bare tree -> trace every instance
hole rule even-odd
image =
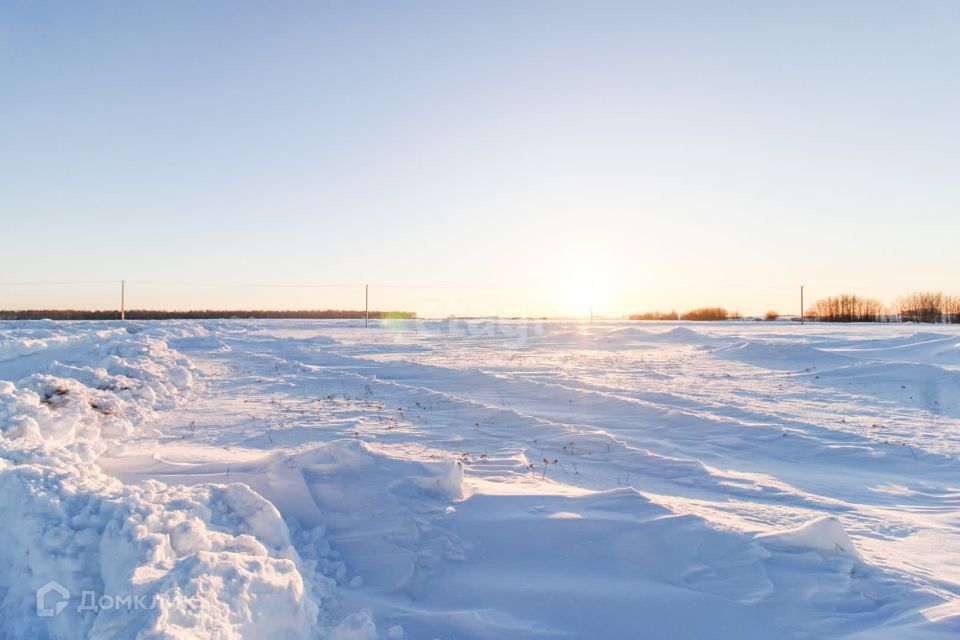
[[[658,320],[679,320],[679,315],[674,309],[670,312],[662,312],[656,311],[637,314],[631,314],[629,317],[630,320],[645,320],[649,321]]]
[[[680,317],[681,320],[701,321],[707,321],[726,320],[730,315],[726,309],[721,307],[706,307],[696,309],[683,313]]]
[[[946,297],[940,292],[916,292],[901,298],[898,302],[898,312],[902,321],[922,323],[938,323],[943,320]]]
[[[875,322],[880,320],[882,304],[876,300],[862,297],[852,294],[841,294],[841,295],[829,297],[818,300],[812,305],[810,312],[813,317],[821,321],[832,322]]]
[[[960,296],[944,296],[943,315],[943,321],[956,324],[960,323]]]

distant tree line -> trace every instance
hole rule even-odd
[[[819,320],[829,322],[875,322],[881,320],[882,306],[879,301],[850,294],[842,294],[817,300],[809,310],[809,315]]]
[[[663,320],[711,321],[715,321],[731,319],[738,319],[742,317],[738,311],[730,312],[726,309],[722,307],[703,307],[680,313],[675,311],[665,312],[656,311],[629,315],[630,320],[652,321]]]
[[[685,312],[679,316],[681,320],[696,321],[712,321],[725,320],[733,317],[740,318],[739,313],[730,314],[724,307],[704,307]]]
[[[657,321],[664,320],[679,320],[679,314],[674,310],[668,312],[660,312],[656,311],[639,314],[633,314],[629,316],[629,320]]]
[[[925,323],[960,323],[960,297],[945,295],[940,292],[917,292],[904,297],[897,301],[897,311],[902,321]]]
[[[885,307],[877,300],[858,296],[853,294],[845,294],[817,300],[805,314],[808,319],[829,322],[904,322],[927,323],[960,323],[960,296],[945,295],[941,292],[915,292],[900,298],[890,305]]]
[[[227,318],[250,319],[364,319],[364,311],[350,310],[200,310],[178,311],[148,310],[130,310],[125,312],[125,317],[130,320],[201,319],[222,319]],[[0,310],[0,320],[116,320],[120,319],[120,310]],[[415,312],[403,311],[369,311],[370,319],[413,319],[417,317]]]
[[[807,320],[826,322],[903,322],[926,323],[949,323],[960,324],[960,296],[947,295],[940,292],[915,292],[900,298],[890,305],[886,305],[875,299],[852,294],[842,294],[819,299],[805,309],[804,315]],[[703,307],[681,313],[656,311],[629,315],[630,320],[668,320],[717,321],[741,318],[739,312],[730,312],[722,307]],[[780,313],[770,310],[763,315],[766,320],[778,320]]]

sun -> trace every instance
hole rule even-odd
[[[588,276],[577,276],[566,285],[563,296],[564,300],[563,305],[566,313],[574,317],[585,317],[595,314],[600,315],[609,304],[610,294],[609,286],[601,279]]]

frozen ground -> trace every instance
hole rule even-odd
[[[843,327],[770,323],[702,324],[407,322],[363,329],[348,322],[213,321],[150,323],[5,323],[0,332],[0,637],[329,638],[336,640],[418,638],[953,638],[960,634],[960,334],[957,328],[889,325]],[[37,616],[36,589],[54,580],[70,595],[47,594],[43,606],[65,603],[58,614]]]

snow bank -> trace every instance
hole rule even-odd
[[[102,452],[105,439],[113,439],[130,433],[153,416],[156,411],[174,408],[177,397],[187,392],[193,384],[193,368],[189,360],[170,349],[165,341],[124,331],[91,331],[73,340],[62,341],[52,338],[24,342],[34,344],[34,351],[18,352],[18,359],[28,363],[15,366],[7,362],[0,366],[0,375],[12,373],[29,366],[29,374],[16,384],[0,378],[0,427],[6,436],[22,444],[72,445],[82,443]],[[51,354],[51,344],[57,345]]]
[[[154,480],[126,486],[102,472],[95,462],[108,441],[142,428],[157,411],[174,408],[178,399],[191,392],[195,375],[191,362],[170,348],[162,336],[119,330],[89,330],[62,340],[53,329],[41,327],[42,336],[33,335],[15,346],[16,331],[7,332],[2,343],[5,355],[14,355],[14,362],[0,363],[0,372],[9,373],[28,365],[32,372],[17,383],[0,379],[0,520],[4,525],[4,545],[0,546],[0,637],[104,638],[146,636],[164,638],[307,637],[317,617],[318,607],[307,594],[289,532],[275,507],[244,485],[171,486]],[[56,582],[52,603],[36,602],[37,588]],[[38,616],[39,607],[55,604],[55,615]]]
[[[244,485],[173,487],[153,481],[126,487],[65,450],[54,455],[39,449],[0,459],[0,521],[19,523],[7,531],[6,544],[0,548],[0,633],[15,637],[50,634],[54,637],[131,637],[142,632],[162,637],[260,637],[279,632],[285,637],[305,637],[317,614],[316,605],[306,596],[286,527],[275,507]],[[55,581],[70,590],[70,602],[60,615],[49,620],[34,615],[34,591],[50,581]],[[100,610],[91,610],[82,593],[91,592],[112,603]],[[149,605],[131,609],[115,602],[126,598]]]

